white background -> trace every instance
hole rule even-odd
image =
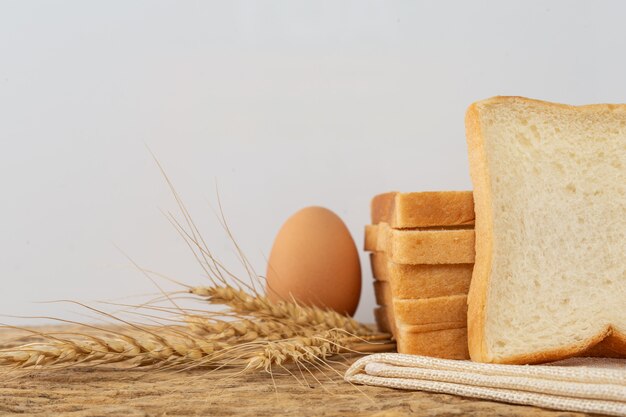
[[[241,246],[261,272],[277,229],[290,214],[307,205],[324,205],[340,214],[361,248],[372,195],[387,191],[470,189],[464,132],[464,110],[473,101],[495,95],[521,95],[573,104],[626,101],[626,7],[623,2],[579,1],[368,2],[360,1],[170,2],[150,1],[0,1],[0,314],[71,316],[67,304],[33,304],[37,301],[69,299],[91,302],[156,292],[154,286],[130,264],[115,244],[141,265],[194,285],[204,282],[200,270],[160,210],[175,210],[176,206],[146,146],[155,153],[178,188],[216,255],[230,265],[237,263],[209,205],[216,203],[216,181],[228,220]],[[372,322],[373,296],[367,258],[362,254],[364,289],[357,318]],[[24,324],[23,320],[4,316],[0,322]]]

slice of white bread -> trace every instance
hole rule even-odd
[[[471,191],[443,191],[441,192],[412,192],[408,193],[392,192],[381,194],[374,197],[371,202],[371,216],[372,224],[387,223],[393,228],[406,228],[463,225],[474,225],[474,214],[473,197]]]
[[[375,252],[385,252],[388,258],[393,262],[401,264],[447,264],[474,263],[474,229],[466,229],[413,230],[409,229],[399,230],[390,228],[385,222],[377,225],[367,225],[365,231],[365,250]]]
[[[396,298],[406,299],[438,297],[459,294],[467,294],[471,280],[473,264],[431,264],[411,265],[399,264],[388,260],[385,252],[375,252],[370,254],[370,262],[373,276],[378,280],[389,282],[393,293]]]
[[[617,354],[626,352],[626,105],[594,105],[575,107],[515,97],[497,97],[472,104],[466,114],[466,129],[476,214],[476,261],[469,294],[468,339],[471,358],[475,361],[505,363],[538,363],[577,355],[604,340],[603,345]]]
[[[464,323],[461,324],[462,327],[445,327],[454,325],[449,323],[445,323],[437,326],[432,325],[422,326],[400,325],[398,326],[396,339],[397,349],[399,353],[420,355],[450,359],[469,359],[467,336],[467,330]]]

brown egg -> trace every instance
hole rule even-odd
[[[361,270],[358,252],[351,234],[341,219],[330,210],[320,207],[307,207],[292,215],[284,224],[276,236],[268,262],[266,293],[272,301],[294,299],[304,304],[330,308],[343,314],[353,315],[359,303],[361,288]]]

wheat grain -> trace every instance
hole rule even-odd
[[[277,340],[289,338],[301,335],[309,335],[314,332],[311,328],[299,326],[289,322],[272,320],[250,320],[246,319],[233,321],[223,321],[199,315],[188,315],[183,318],[194,333],[204,336],[213,340],[225,340],[235,338],[244,342],[247,342],[259,339],[270,340]]]
[[[26,368],[46,366],[51,367],[67,364],[88,364],[92,365],[125,362],[130,365],[139,366],[149,365],[157,363],[172,363],[193,361],[206,358],[218,351],[229,348],[233,345],[226,342],[204,340],[166,327],[150,333],[134,335],[130,334],[118,334],[101,337],[86,335],[79,335],[68,338],[46,335],[48,340],[0,350],[0,364],[20,368]]]
[[[322,330],[342,329],[358,335],[365,335],[375,333],[371,328],[349,317],[328,309],[322,309],[317,307],[301,305],[295,302],[282,301],[274,303],[265,296],[260,294],[250,295],[246,291],[228,286],[215,286],[211,287],[195,287],[189,290],[190,293],[206,298],[210,303],[227,305],[237,313],[288,320],[296,325],[305,326]]]
[[[107,331],[84,325],[88,328],[99,330],[97,334],[67,333],[39,334],[46,340],[0,350],[0,365],[22,368],[33,368],[120,363],[130,367],[151,366],[171,366],[184,365],[188,367],[206,366],[210,367],[237,366],[247,371],[255,369],[270,370],[272,365],[281,366],[285,363],[310,364],[341,352],[356,351],[380,351],[394,346],[382,342],[372,346],[362,342],[369,340],[387,340],[389,335],[378,333],[351,318],[329,310],[300,305],[295,302],[273,302],[259,294],[251,295],[240,289],[226,287],[200,287],[192,289],[192,293],[206,298],[209,302],[227,305],[233,314],[223,313],[227,317],[240,317],[234,321],[218,320],[211,313],[182,316],[190,327],[171,326],[143,327],[129,323],[126,331]]]
[[[280,367],[289,363],[300,364],[313,363],[349,350],[350,343],[355,341],[354,337],[334,331],[328,331],[323,333],[310,336],[300,336],[279,342],[268,342],[264,348],[250,359],[246,367],[247,370],[257,370],[262,369],[268,372],[272,372],[272,366],[275,365]]]
[[[272,365],[281,366],[288,362],[304,364],[323,359],[338,353],[353,351],[352,347],[368,339],[379,339],[385,336],[377,335],[361,338],[336,330],[315,334],[301,335],[279,340],[257,340],[248,343],[240,335],[234,335],[230,339],[218,340],[185,333],[184,329],[161,327],[137,334],[125,333],[108,334],[103,336],[79,335],[74,334],[70,337],[61,337],[56,334],[44,335],[48,340],[0,350],[0,365],[23,369],[80,365],[91,366],[117,363],[130,367],[169,366],[204,367],[236,366],[248,371],[259,369],[270,370]],[[372,345],[374,351],[376,345]]]

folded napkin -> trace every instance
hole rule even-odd
[[[485,364],[462,360],[451,360],[420,356],[389,353],[383,353],[366,356],[356,361],[344,375],[347,382],[409,390],[419,390],[458,395],[503,402],[563,410],[622,416],[626,416],[626,360],[597,358],[575,358],[543,365],[509,365]]]

